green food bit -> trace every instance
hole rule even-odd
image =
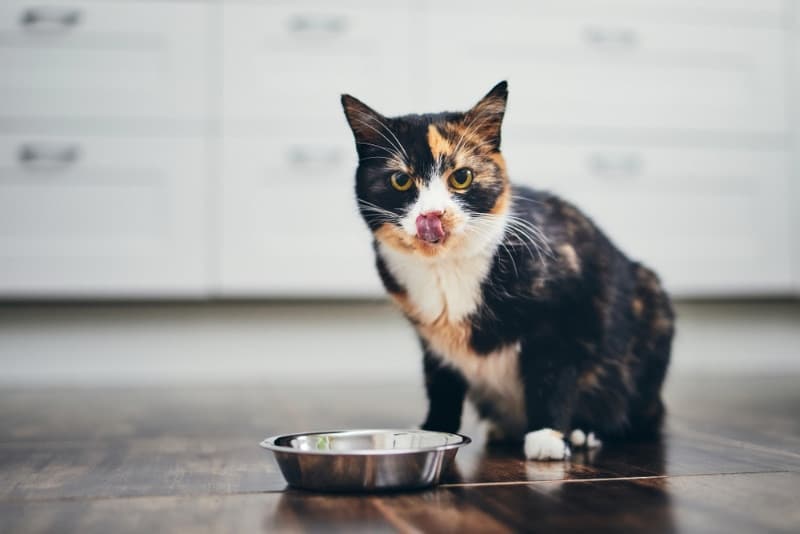
[[[332,450],[332,438],[329,436],[321,436],[317,438],[316,447],[317,450]]]

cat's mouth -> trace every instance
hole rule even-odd
[[[445,241],[447,234],[442,223],[442,212],[432,212],[419,215],[416,220],[417,238],[429,244],[439,244]]]

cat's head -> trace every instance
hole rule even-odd
[[[356,191],[360,213],[381,245],[395,251],[431,258],[479,251],[498,239],[509,207],[511,195],[504,159],[500,152],[501,128],[508,94],[506,82],[500,82],[469,111],[385,117],[350,95],[342,95],[342,105],[355,138],[359,161],[356,177]]]

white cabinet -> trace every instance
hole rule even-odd
[[[701,15],[688,20],[680,5],[668,7],[666,2],[651,2],[650,18],[642,15],[649,12],[636,2],[567,2],[573,9],[534,2],[527,3],[499,0],[489,12],[477,4],[456,9],[450,4],[430,3],[428,46],[444,54],[432,54],[426,82],[430,90],[429,108],[458,105],[467,106],[475,100],[476,87],[488,88],[501,79],[509,79],[511,92],[507,125],[514,127],[593,130],[622,129],[760,134],[784,134],[788,127],[786,118],[785,31],[779,26],[708,23]],[[446,57],[448,75],[440,75],[441,57]],[[720,7],[718,2],[694,2],[700,7]],[[598,3],[606,5],[604,10],[585,6]]]
[[[792,111],[793,141],[791,163],[791,179],[793,186],[791,198],[793,199],[793,216],[792,235],[794,259],[794,286],[795,294],[800,296],[800,211],[794,207],[800,203],[800,107],[795,102],[791,107]],[[790,95],[800,95],[800,1],[796,0],[790,3],[793,17],[790,26],[792,31],[790,53]]]
[[[221,203],[222,211],[221,260],[219,289],[223,294],[237,296],[373,296],[379,294],[380,287],[373,263],[370,234],[357,212],[354,188],[355,157],[352,142],[343,135],[336,138],[305,135],[225,139],[221,166],[223,177]]]
[[[506,147],[510,174],[516,182],[550,190],[570,200],[589,213],[625,253],[654,267],[671,290],[681,295],[780,294],[792,286],[792,193],[786,152],[782,150],[759,150],[705,146],[696,148],[598,145],[563,145],[530,142]]]
[[[210,55],[208,6],[200,2],[171,2],[56,0],[41,2],[30,0],[5,0],[0,7],[0,121],[11,119],[27,124],[37,119],[101,119],[106,118],[151,119],[206,119],[211,88],[207,75]]]
[[[244,3],[226,2],[223,8],[223,118],[228,121],[252,122],[267,121],[274,131],[312,131],[343,123],[339,97],[342,92],[372,98],[376,105],[386,103],[386,113],[408,112],[412,106],[410,94],[420,82],[411,75],[409,65],[413,60],[408,45],[419,33],[410,23],[407,3],[402,1],[386,3],[365,1],[329,2],[318,0],[299,0],[262,3]]]
[[[208,232],[207,191],[207,142],[201,139],[119,138],[24,136],[2,135],[0,139],[0,294],[7,297],[166,296],[198,296],[207,293],[208,271],[206,236]]]
[[[739,25],[780,27],[784,25],[787,7],[785,0],[528,0],[523,2],[518,0],[494,0],[491,5],[492,9],[510,17],[523,11],[568,16],[574,16],[623,13],[644,19],[680,21],[724,26]],[[455,12],[459,9],[486,10],[488,4],[483,0],[436,0],[431,4],[443,9],[450,9]]]
[[[552,188],[588,211],[626,252],[657,267],[670,287],[684,295],[784,293],[800,287],[799,221],[792,206],[798,198],[797,117],[794,103],[800,66],[800,3],[786,0],[517,0],[401,0],[397,2],[301,0],[48,0],[5,0],[0,11],[0,298],[130,296],[374,296],[382,293],[372,260],[371,237],[357,213],[354,195],[355,150],[339,102],[340,93],[351,93],[387,115],[467,108],[500,79],[509,79],[511,92],[504,133],[504,148],[514,180]]]

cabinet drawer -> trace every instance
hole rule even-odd
[[[710,148],[680,148],[546,145],[542,144],[506,146],[510,172],[516,182],[554,191],[586,210],[619,246],[633,258],[641,259],[658,270],[670,288],[682,294],[719,294],[777,293],[791,288],[792,260],[790,189],[786,164],[788,154],[782,151]]]
[[[478,93],[502,79],[509,79],[511,94],[506,124],[531,128],[621,128],[642,130],[691,131],[781,135],[787,132],[785,97],[785,31],[779,28],[708,25],[670,20],[652,20],[621,10],[604,14],[539,12],[528,5],[511,18],[503,10],[492,16],[476,10],[446,10],[434,4],[430,13],[429,36],[431,50],[447,50],[448,68],[445,76],[437,64],[430,63],[430,109],[465,107],[475,101]],[[460,28],[457,32],[440,31],[444,26]]]
[[[293,128],[298,117],[313,118],[316,125],[323,127],[344,122],[338,98],[341,93],[350,93],[362,97],[388,113],[410,111],[410,93],[414,88],[409,69],[412,54],[408,48],[412,38],[406,2],[378,3],[361,1],[336,3],[303,0],[294,2],[273,2],[263,5],[226,3],[223,9],[223,102],[225,119],[274,121],[282,128]]]
[[[49,137],[25,138],[2,136],[0,140],[0,296],[80,296],[171,294],[202,294],[206,283],[206,170],[207,145],[201,140],[143,139],[109,139]]]
[[[374,266],[370,234],[357,212],[354,189],[355,154],[349,139],[314,138],[307,136],[224,139],[222,166],[222,251],[220,287],[223,294],[297,296],[332,295],[371,296],[380,294],[380,285]]]
[[[26,0],[6,0],[0,6],[0,82],[0,118],[165,118],[170,119],[201,118],[208,114],[209,59],[208,42],[209,6],[202,3],[176,2],[113,2],[56,0],[43,3]]]
[[[784,0],[530,0],[525,2],[518,0],[495,0],[492,4],[492,10],[510,17],[523,12],[557,15],[588,14],[614,14],[621,13],[647,19],[653,19],[663,21],[677,21],[716,25],[765,26],[779,27],[783,25],[787,12]],[[483,0],[436,0],[436,5],[454,12],[465,9],[477,11],[486,11],[487,3]]]

